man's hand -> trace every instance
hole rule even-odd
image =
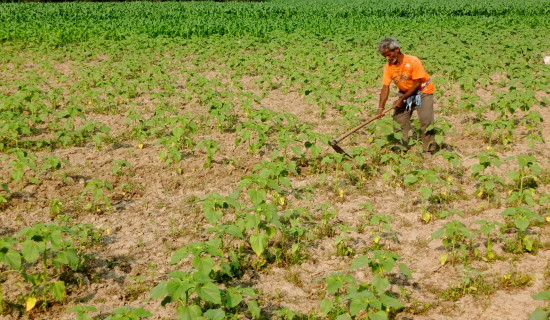
[[[394,109],[395,108],[399,108],[403,106],[403,103],[404,105],[403,99],[399,98],[401,99],[396,100],[393,104]]]

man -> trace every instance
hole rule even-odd
[[[434,122],[433,101],[433,97],[434,87],[430,75],[426,73],[419,58],[411,55],[403,54],[400,50],[400,46],[395,38],[385,38],[379,42],[378,48],[378,52],[384,56],[388,61],[384,68],[378,111],[378,115],[382,113],[389,95],[389,86],[393,81],[399,90],[398,99],[392,104],[395,108],[393,118],[401,127],[402,138],[403,140],[402,148],[406,151],[409,149],[408,140],[412,111],[416,110],[420,121],[422,134],[421,138],[424,152],[433,154],[436,150],[436,144],[433,130],[425,131]]]

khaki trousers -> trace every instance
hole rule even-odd
[[[434,99],[432,94],[422,94],[421,107],[416,106],[413,101],[412,111],[416,110],[421,126],[421,138],[424,151],[436,151],[435,134],[434,129],[427,131],[426,130],[428,126],[434,123],[434,116],[433,103]],[[401,127],[401,132],[403,136],[403,147],[407,150],[409,146],[408,142],[410,126],[410,122],[412,114],[408,112],[404,106],[394,110],[393,120],[396,121]],[[399,97],[403,95],[403,93],[399,93]]]

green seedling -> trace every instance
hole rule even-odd
[[[209,168],[212,166],[212,162],[213,158],[216,153],[216,152],[220,152],[220,148],[218,143],[216,141],[212,140],[201,140],[195,147],[195,149],[204,147],[206,151],[207,156],[205,160],[205,162],[203,166],[205,168]]]
[[[474,223],[480,224],[480,231],[486,238],[486,243],[487,243],[485,255],[483,259],[488,261],[492,261],[496,259],[496,256],[493,250],[494,241],[492,235],[494,233],[499,237],[502,235],[496,231],[498,226],[501,230],[504,226],[501,223],[494,221],[479,220]]]
[[[127,170],[129,175],[133,175],[132,168],[132,166],[128,161],[124,160],[113,160],[112,163],[111,173],[116,176],[120,176],[124,175]]]
[[[526,251],[531,253],[535,253],[539,245],[539,241],[533,238],[526,232],[530,225],[536,222],[542,222],[545,220],[539,214],[528,207],[520,206],[522,207],[513,207],[505,209],[501,214],[507,221],[507,226],[510,225],[518,231],[513,239],[508,239],[505,247],[506,251],[517,253],[521,253]]]
[[[65,300],[66,290],[66,283],[59,279],[64,266],[75,272],[80,268],[85,259],[79,248],[90,240],[95,233],[94,228],[90,226],[78,225],[71,227],[66,227],[53,224],[44,224],[40,223],[33,226],[24,228],[12,237],[5,237],[0,242],[0,262],[7,265],[12,272],[17,272],[30,287],[30,291],[24,294],[22,298],[26,301],[26,311],[33,309],[40,297],[43,308],[47,307],[50,299],[61,301]],[[2,305],[0,289],[0,306]]]
[[[434,198],[431,198],[434,193],[434,188],[440,188],[446,184],[446,181],[442,179],[433,170],[424,169],[420,170],[412,170],[408,175],[404,177],[403,182],[404,186],[410,186],[420,184],[418,189],[420,193],[421,197],[421,215],[422,219],[425,223],[429,223],[432,220],[433,216],[427,209],[428,203]]]
[[[528,140],[528,145],[530,149],[534,149],[535,143],[545,144],[542,132],[543,132],[542,123],[544,119],[539,112],[534,110],[530,110],[521,120],[521,122],[527,130],[527,134],[522,138]]]
[[[58,199],[55,198],[50,201],[50,206],[49,210],[50,216],[53,220],[54,219],[59,215],[60,215],[63,210],[64,210],[64,206],[63,202],[59,199]]]
[[[433,233],[431,237],[433,239],[443,238],[443,244],[447,250],[450,250],[451,256],[451,262],[453,265],[457,262],[469,262],[469,256],[473,255],[473,241],[476,235],[475,232],[470,231],[464,224],[457,220],[452,221],[447,223],[442,227]],[[441,264],[445,264],[448,259],[446,252],[441,258]]]
[[[76,319],[79,320],[90,320],[92,319],[90,315],[88,314],[91,312],[96,312],[98,311],[96,307],[94,306],[89,306],[77,305],[67,310],[68,312],[72,312],[76,313]]]
[[[548,300],[548,304],[545,309],[538,307],[530,314],[529,320],[547,320],[550,315],[550,291],[546,290],[534,295],[532,295],[532,298],[536,300]]]
[[[463,275],[460,280],[460,284],[452,285],[449,289],[442,292],[441,294],[445,300],[456,301],[469,294],[476,296],[482,294],[487,295],[491,293],[495,290],[494,286],[487,282],[484,276],[477,270],[473,269],[469,267],[458,266],[457,268],[462,270]]]
[[[352,256],[356,253],[355,252],[352,247],[348,244],[349,240],[341,236],[336,236],[334,240],[334,246],[336,249],[336,256]]]
[[[510,190],[509,196],[506,201],[508,203],[514,203],[520,207],[524,203],[532,207],[535,203],[533,197],[534,191],[538,186],[540,180],[539,176],[541,172],[541,169],[536,158],[529,155],[519,155],[516,157],[518,164],[519,170],[512,170],[508,172],[508,176],[514,183],[514,188]]]
[[[135,307],[125,306],[126,307],[121,307],[113,310],[111,315],[106,318],[106,320],[139,320],[143,318],[148,318],[154,315],[147,310],[139,307]]]
[[[479,159],[479,163],[472,166],[472,178],[478,179],[478,186],[476,191],[476,195],[480,198],[488,198],[492,199],[496,197],[497,186],[500,186],[504,184],[504,181],[498,176],[493,175],[485,173],[487,169],[491,166],[500,167],[501,163],[498,156],[493,149],[488,148],[487,151],[473,156],[474,157]]]
[[[388,252],[375,250],[372,257],[366,256],[361,256],[355,259],[350,266],[350,270],[357,269],[369,265],[374,274],[375,274],[371,282],[361,283],[349,274],[334,273],[325,278],[327,293],[333,296],[332,298],[324,298],[320,304],[321,315],[329,319],[349,319],[363,313],[370,319],[386,319],[394,313],[404,307],[402,303],[388,292],[390,285],[389,279],[384,274],[392,271],[399,256]],[[404,264],[400,264],[399,269],[404,275],[410,278],[412,277],[409,269]]]
[[[104,194],[106,189],[108,191],[113,191],[113,186],[106,179],[105,181],[99,180],[93,180],[86,182],[84,191],[81,194],[81,198],[83,198],[90,193],[93,197],[93,201],[87,202],[83,209],[86,210],[93,210],[97,212],[101,212],[103,210],[109,210],[111,205],[109,197]]]
[[[107,125],[102,125],[98,128],[101,133],[93,134],[92,139],[97,149],[100,150],[102,149],[102,144],[105,140],[109,138],[110,129]]]
[[[209,276],[214,266],[214,262],[207,260],[194,260],[194,266],[197,271],[175,271],[166,275],[172,280],[163,281],[152,290],[148,299],[158,299],[163,298],[161,305],[164,306],[169,303],[175,303],[177,308],[177,315],[179,319],[194,319],[202,316],[208,319],[224,319],[228,313],[235,309],[244,302],[244,297],[256,298],[256,294],[253,289],[247,288],[229,287],[221,290]],[[249,307],[254,315],[257,313],[257,304],[249,303]]]

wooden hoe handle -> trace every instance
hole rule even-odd
[[[335,145],[347,137],[368,124],[382,117],[391,110],[395,108],[395,106],[392,106],[392,107],[385,110],[380,114],[379,114],[372,118],[363,122],[349,131],[343,134],[337,138],[331,141],[331,144]]]

